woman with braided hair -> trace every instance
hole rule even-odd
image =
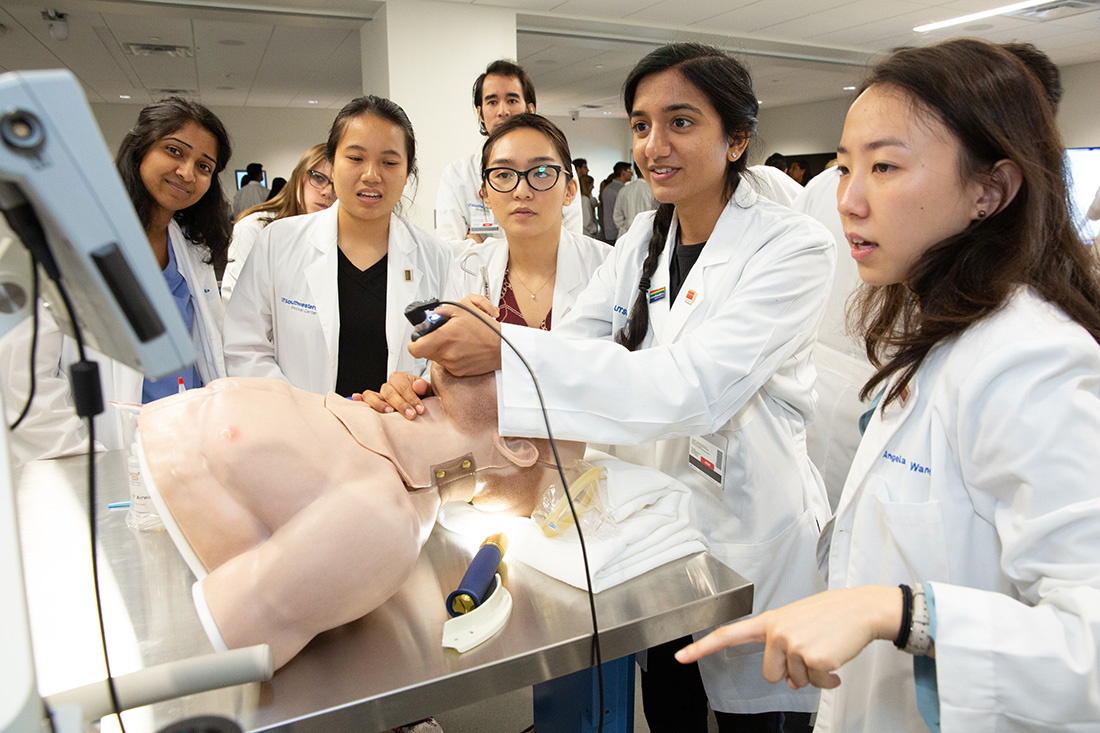
[[[593,277],[569,314],[548,333],[502,325],[501,330],[530,362],[541,383],[555,437],[614,444],[617,456],[634,463],[655,467],[693,487],[692,522],[707,536],[711,554],[755,583],[754,613],[823,589],[815,558],[818,533],[830,515],[823,483],[806,455],[805,425],[814,418],[814,370],[810,355],[833,269],[835,245],[824,227],[756,195],[745,180],[746,152],[755,127],[758,105],[746,68],[719,50],[695,44],[672,44],[652,52],[634,67],[623,88],[632,128],[634,158],[661,205],[654,214],[640,215]],[[671,657],[678,641],[650,651],[642,687],[650,730],[706,731],[708,699],[724,730],[777,730],[787,710],[805,714],[816,708],[816,694],[767,685],[760,677],[761,650],[738,650],[684,670]],[[509,435],[542,436],[544,429],[535,390],[520,361],[492,331],[458,308],[442,306],[450,321],[409,348],[460,375],[499,370],[499,418]],[[389,404],[403,412],[419,398],[396,382],[387,393]],[[495,310],[487,300],[471,298],[488,312]]]

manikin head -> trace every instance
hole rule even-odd
[[[475,450],[476,482],[468,482],[441,490],[441,498],[445,501],[452,500],[469,501],[482,511],[507,513],[518,516],[530,516],[542,491],[549,485],[559,481],[550,442],[543,438],[510,438],[500,436],[498,429],[496,383],[493,373],[471,377],[455,377],[438,365],[432,364],[432,385],[451,424],[464,435],[474,437],[479,448]],[[585,444],[558,440],[557,447],[563,466],[584,456]]]

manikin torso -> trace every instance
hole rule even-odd
[[[203,595],[224,642],[232,648],[263,642],[271,644],[278,666],[286,662],[319,632],[361,617],[390,597],[404,581],[432,527],[441,501],[462,500],[490,510],[529,515],[540,490],[553,481],[545,441],[501,439],[496,431],[496,390],[493,375],[459,380],[440,372],[432,380],[441,396],[425,399],[426,412],[411,422],[397,413],[379,414],[364,403],[302,391],[275,379],[228,379],[147,405],[140,416],[140,430],[149,473],[187,544],[210,573],[201,580]],[[581,456],[583,444],[558,445],[564,461]]]

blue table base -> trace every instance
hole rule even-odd
[[[596,668],[592,667],[568,675],[533,685],[534,731],[574,731],[585,733],[598,731],[599,693]],[[602,664],[604,695],[604,733],[631,733],[634,729],[635,666],[633,654]]]

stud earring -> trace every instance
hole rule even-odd
[[[979,219],[983,219],[987,216],[987,212],[984,210],[979,210],[977,215]]]

